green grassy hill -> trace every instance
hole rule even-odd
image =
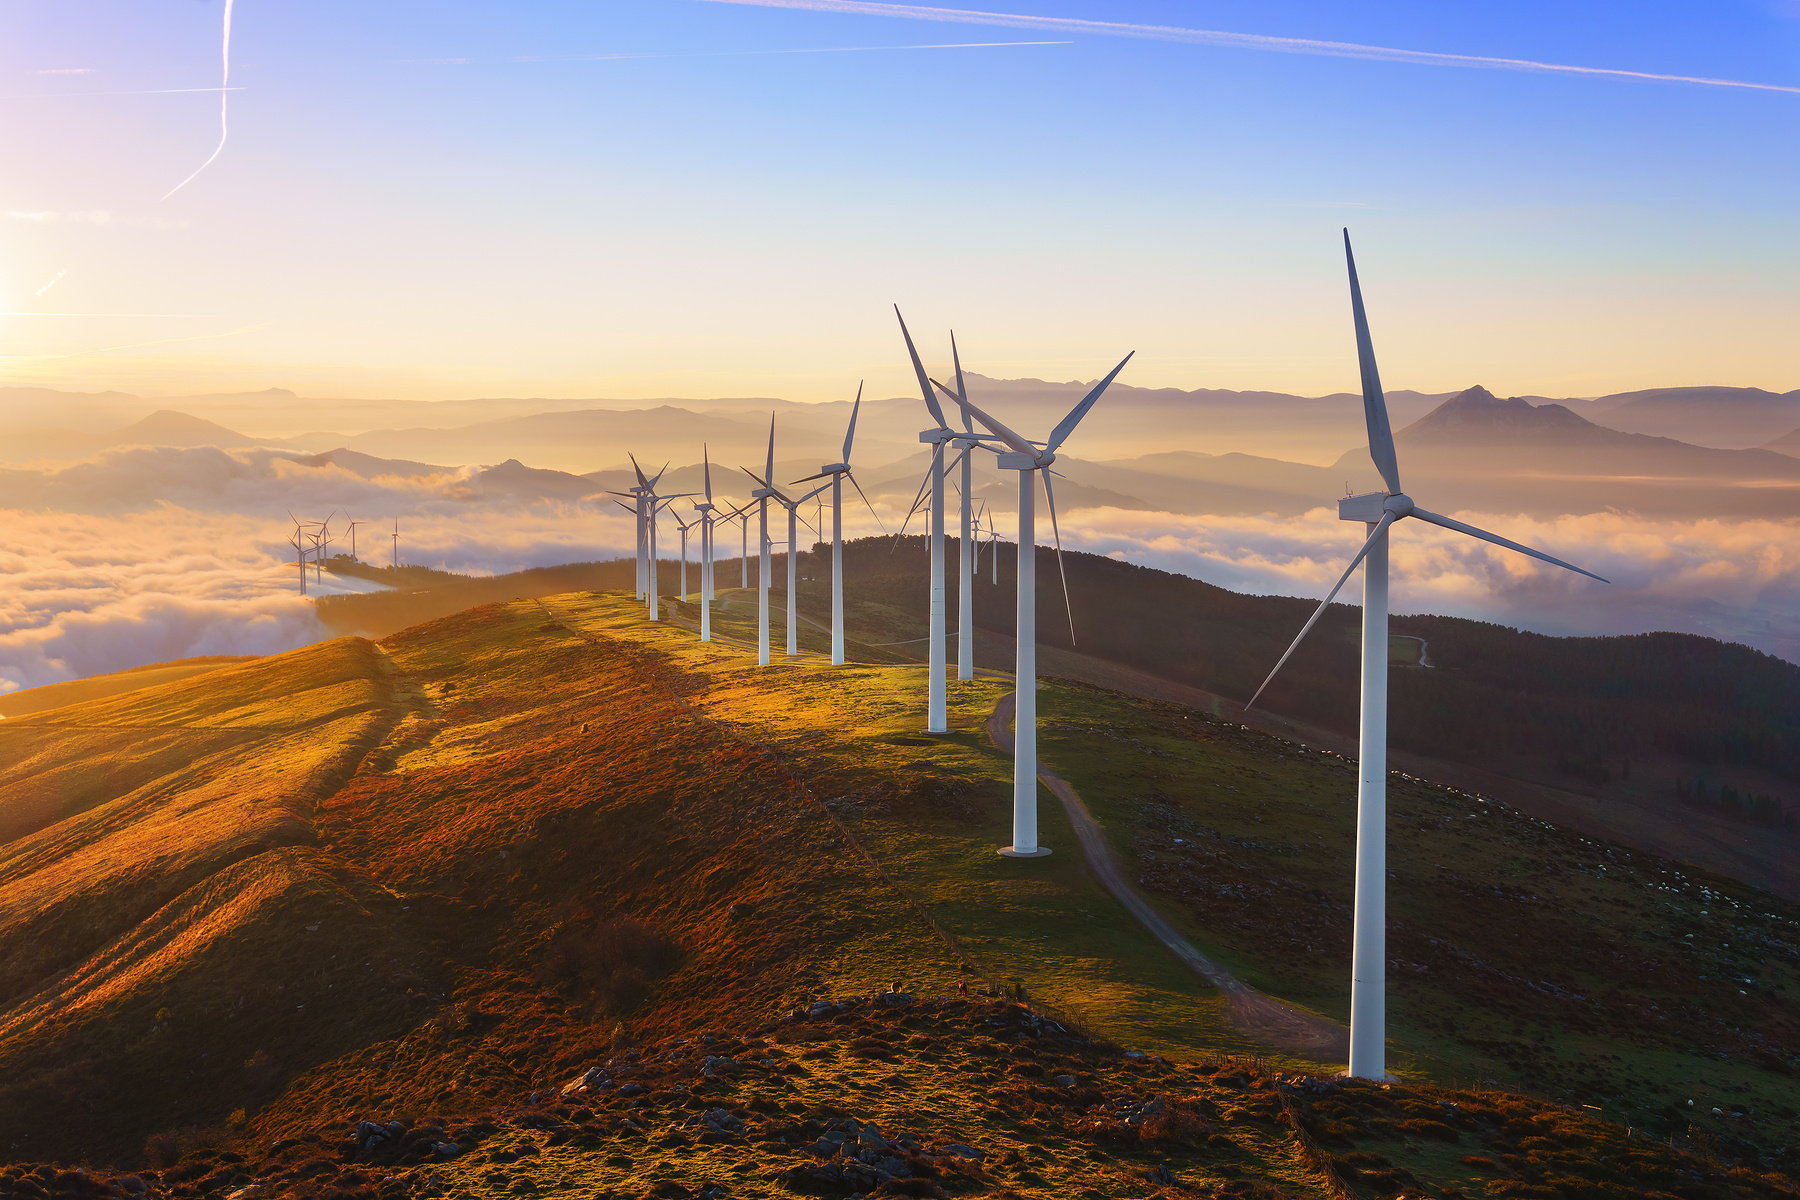
[[[917,667],[871,661],[836,670],[811,659],[763,670],[736,644],[702,645],[675,621],[651,627],[627,598],[578,593],[480,607],[372,642],[352,638],[0,724],[10,775],[0,797],[0,1123],[18,1165],[0,1170],[0,1195],[80,1194],[389,1196],[854,1194],[1023,1196],[1790,1195],[1797,1036],[1779,1001],[1796,980],[1797,912],[1780,902],[1415,782],[1395,790],[1394,1051],[1402,1086],[1337,1085],[1334,1066],[1269,1049],[1236,1027],[1221,996],[1133,923],[1081,864],[1065,819],[1045,796],[1046,860],[1004,861],[1010,767],[981,726],[1009,685],[998,678],[953,687],[951,735],[925,737]],[[1145,887],[1193,940],[1273,995],[1330,1018],[1344,1015],[1349,781],[1343,763],[1198,712],[1059,683],[1044,695],[1045,760],[1077,785]],[[1756,983],[1726,976],[1755,961]],[[741,603],[720,624],[745,630]]]

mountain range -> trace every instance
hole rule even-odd
[[[285,390],[148,400],[116,392],[84,394],[33,388],[0,388],[0,455],[13,461],[87,453],[117,437],[117,428],[161,411],[179,410],[246,434],[258,443],[319,452],[341,445],[371,454],[467,463],[510,457],[576,473],[620,464],[625,447],[641,448],[644,457],[687,459],[701,440],[715,445],[722,457],[749,458],[766,436],[767,413],[775,413],[783,441],[827,449],[848,418],[848,401],[808,405],[764,398],[662,400],[478,399],[433,402],[304,398]],[[1307,398],[1274,392],[1137,388],[1117,382],[1083,426],[1081,451],[1090,458],[1115,459],[1174,450],[1241,453],[1324,464],[1361,439],[1360,398],[1349,393]],[[1718,449],[1763,447],[1800,430],[1800,391],[1776,394],[1759,389],[1706,387],[1654,389],[1559,402],[1569,411],[1600,426]],[[1090,384],[1081,381],[999,380],[970,373],[973,397],[1028,425],[1054,423]],[[863,407],[863,430],[875,443],[913,445],[922,417],[916,397],[870,398]],[[1456,394],[1398,390],[1387,395],[1396,426],[1414,422]]]
[[[1600,425],[1564,403],[1498,397],[1478,386],[1444,399],[1415,397],[1396,411],[1425,408],[1397,433],[1408,483],[1436,507],[1549,515],[1623,510],[1650,516],[1788,516],[1800,495],[1800,456],[1778,452],[1783,445],[1800,452],[1800,432],[1767,448],[1722,449]],[[630,467],[572,472],[544,464],[635,454],[651,474],[673,459],[663,490],[700,492],[704,481],[691,449],[704,441],[713,453],[715,487],[728,497],[748,486],[736,463],[760,462],[768,428],[757,419],[668,408],[535,413],[449,429],[392,430],[363,434],[324,451],[294,447],[336,435],[275,440],[275,447],[306,466],[334,465],[366,478],[464,473],[468,493],[569,501],[635,483]],[[1062,456],[1062,505],[1193,513],[1292,514],[1320,506],[1349,490],[1371,490],[1379,484],[1363,448],[1345,450],[1327,467],[1241,453],[1211,454],[1177,448],[1181,422],[1205,423],[1205,414],[1182,410],[1180,422],[1164,411],[1152,451],[1113,459],[1099,457],[1111,442],[1084,429],[1077,457]],[[891,399],[866,404],[859,422],[857,460],[865,492],[892,507],[909,505],[929,460],[916,438],[916,404]],[[160,410],[112,433],[37,435],[36,448],[76,456],[132,445],[203,446],[237,449],[272,443],[190,414]],[[777,419],[778,483],[810,475],[839,452],[831,414],[847,418],[847,406],[819,405]],[[1051,414],[1079,386],[1012,383],[1000,390],[1027,411]],[[1115,429],[1169,401],[1158,393],[1140,393],[1109,410]],[[1010,510],[1012,485],[983,464],[976,484],[996,508]],[[1331,397],[1334,409],[1361,409],[1350,397]],[[496,463],[474,472],[446,464],[476,461]],[[30,434],[12,440],[21,455],[34,445]],[[1128,444],[1144,446],[1142,431]]]

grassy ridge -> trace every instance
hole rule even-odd
[[[884,1194],[1129,1197],[1193,1186],[1234,1195],[1614,1195],[1789,1196],[1792,1186],[1543,1101],[1415,1084],[1388,1090],[1274,1076],[1306,1064],[1220,1060],[1252,1052],[1223,1023],[1217,996],[1132,925],[1086,873],[1046,796],[1047,860],[1003,861],[1010,766],[978,729],[1005,683],[954,685],[950,736],[924,736],[920,672],[899,664],[754,666],[754,655],[642,617],[624,597],[577,594],[477,608],[372,644],[350,640],[46,715],[42,726],[133,743],[149,729],[234,730],[250,738],[25,835],[8,847],[6,886],[47,886],[22,846],[53,835],[92,858],[62,882],[112,916],[78,953],[16,965],[0,1037],[0,1112],[23,1154],[150,1165],[159,1195],[215,1195],[261,1179],[282,1195],[765,1194],[867,1192],[809,1146],[851,1118],[915,1145]],[[1333,1013],[1342,999],[1343,765],[1187,711],[1059,684],[1044,693],[1045,758],[1081,788],[1118,846],[1198,941],[1274,992]],[[1441,818],[1455,796],[1425,787],[1396,789],[1396,827],[1417,822],[1420,852],[1465,855],[1466,874],[1420,876],[1396,853],[1397,952],[1436,970],[1408,931],[1454,927],[1454,963],[1490,992],[1412,991],[1397,1005],[1400,1060],[1417,1075],[1517,1077],[1509,1055],[1453,1024],[1495,1005],[1502,1026],[1522,1011],[1492,980],[1549,981],[1612,943],[1641,957],[1715,901],[1751,896],[1661,874],[1666,891],[1634,899],[1665,868],[1495,813],[1472,841]],[[1666,994],[1698,1011],[1611,1065],[1633,997],[1661,1003],[1669,982],[1653,972],[1591,995],[1590,1029],[1565,1008],[1512,1040],[1583,1060],[1639,1097],[1654,1092],[1656,1068],[1696,1074],[1739,1024],[1785,1055],[1787,1027],[1717,985]],[[1737,1065],[1736,1083],[1757,1111],[1698,1131],[1720,1154],[1766,1158],[1784,1079],[1777,1064]],[[820,996],[949,995],[1013,979],[1102,1035],[1099,1041],[991,1001],[860,1003],[798,1019]],[[1525,977],[1499,916],[1521,906],[1570,945],[1554,971]],[[1547,887],[1541,901],[1440,910],[1445,887],[1471,887],[1494,871],[1503,888]],[[104,866],[129,860],[174,880],[139,913]],[[609,1076],[638,1084],[557,1098],[555,1088],[607,1059]],[[1780,936],[1734,907],[1708,937]],[[407,1131],[377,1145],[349,1136],[365,1117]],[[1647,966],[1688,972],[1703,952],[1675,949]],[[1183,1067],[1122,1053],[1105,1038],[1195,1062]],[[1598,866],[1640,872],[1623,886],[1591,875]],[[0,1170],[0,1192],[31,1175]],[[742,633],[741,606],[720,623]]]

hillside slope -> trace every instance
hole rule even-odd
[[[1797,1035],[1770,997],[1799,984],[1792,908],[1710,879],[1643,884],[1659,870],[1494,811],[1472,837],[1444,818],[1473,802],[1435,788],[1401,789],[1395,819],[1426,822],[1464,858],[1447,876],[1400,860],[1395,912],[1446,943],[1418,961],[1481,964],[1474,992],[1398,978],[1394,1049],[1406,1088],[1342,1087],[1233,1033],[1217,995],[1112,904],[1083,867],[1060,812],[1044,811],[1050,858],[1022,864],[992,854],[1006,834],[1009,766],[982,729],[1007,681],[957,685],[949,737],[920,736],[920,672],[908,665],[756,665],[736,644],[701,645],[675,620],[651,627],[626,597],[570,594],[474,609],[371,643],[354,638],[0,726],[30,752],[40,799],[22,808],[0,866],[5,945],[42,948],[8,965],[0,1024],[0,1117],[18,1156],[147,1167],[138,1187],[107,1173],[82,1194],[218,1195],[261,1180],[283,1195],[501,1194],[1139,1196],[1151,1192],[1273,1196],[1532,1195],[1573,1181],[1596,1195],[1791,1196],[1792,1182],[1760,1172],[1785,1165]],[[1101,822],[1189,935],[1289,1000],[1342,1016],[1344,766],[1202,715],[1055,684],[1044,695],[1048,758],[1087,794]],[[1657,955],[1630,995],[1595,991],[1585,1024],[1492,996],[1488,965],[1510,979],[1525,926],[1504,921],[1504,893],[1550,889],[1570,926],[1619,927],[1626,965]],[[138,764],[58,800],[55,780],[150,737]],[[1722,940],[1764,957],[1753,1000],[1714,978]],[[1646,1049],[1630,1039],[1631,1003],[1698,1008]],[[1498,886],[1493,912],[1431,912],[1446,879],[1464,891]],[[1684,1149],[1561,1108],[1592,1098]],[[55,1191],[54,1169],[0,1169],[0,1191]],[[1456,1079],[1509,1079],[1547,1099],[1443,1089]],[[1589,966],[1567,957],[1511,986],[1565,986]],[[1037,1008],[992,1003],[993,991],[1022,985]],[[1557,1052],[1520,1060],[1517,1048],[1548,1039]],[[1122,1053],[1109,1038],[1194,1065]],[[746,608],[733,604],[720,627],[741,632]]]

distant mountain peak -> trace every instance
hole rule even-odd
[[[1598,428],[1560,403],[1534,404],[1520,397],[1500,398],[1481,385],[1475,385],[1447,400],[1402,432],[1415,437],[1430,438],[1441,436],[1461,439],[1473,433],[1498,434],[1516,437],[1580,430],[1592,430]]]
[[[253,439],[209,420],[176,410],[164,409],[152,413],[121,430],[114,437],[115,444],[134,444],[184,446],[212,445],[227,447],[250,445]]]

